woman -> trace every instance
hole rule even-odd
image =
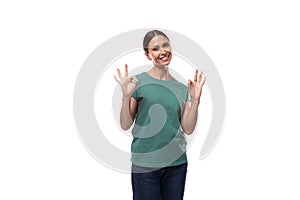
[[[186,145],[185,134],[191,134],[195,127],[197,121],[198,109],[200,98],[205,80],[202,76],[202,71],[199,76],[197,69],[194,76],[194,81],[188,80],[188,87],[177,81],[169,72],[168,66],[172,58],[172,51],[169,39],[162,31],[154,30],[148,32],[145,36],[143,42],[144,52],[147,58],[153,63],[153,67],[149,71],[141,73],[135,76],[128,77],[128,66],[125,64],[125,75],[121,74],[120,69],[117,69],[118,77],[114,76],[115,80],[120,84],[123,95],[120,116],[120,125],[123,130],[129,129],[135,120],[132,131],[133,139],[131,147],[132,157],[132,179],[133,199],[136,200],[176,200],[183,199],[187,168]]]

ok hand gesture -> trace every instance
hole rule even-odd
[[[200,73],[199,78],[198,75],[198,69],[197,69],[194,76],[194,81],[188,80],[188,89],[191,99],[191,101],[198,101],[199,103],[201,95],[203,86],[205,83],[206,77],[203,78],[203,72]]]
[[[123,96],[124,97],[129,98],[127,97],[131,97],[131,96],[138,84],[138,81],[136,77],[134,76],[128,77],[128,66],[129,65],[125,64],[125,73],[123,77],[118,67],[117,72],[118,74],[119,80],[115,74],[114,76],[115,80],[120,84],[122,90]]]

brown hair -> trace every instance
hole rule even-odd
[[[145,52],[148,53],[149,53],[148,48],[149,42],[156,36],[161,35],[165,37],[169,40],[169,39],[166,34],[158,30],[151,30],[153,31],[149,31],[145,36],[143,42],[143,47]]]

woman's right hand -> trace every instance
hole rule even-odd
[[[138,84],[138,79],[134,76],[128,77],[128,66],[129,65],[125,64],[125,73],[123,77],[122,75],[119,68],[117,70],[117,74],[118,72],[119,80],[115,74],[114,76],[115,80],[120,84],[122,90],[123,96],[124,97],[129,98],[127,97],[131,97],[131,96]]]

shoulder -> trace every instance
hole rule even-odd
[[[146,76],[146,73],[145,75],[146,72],[142,72],[134,76],[139,80],[139,81],[144,80]]]

